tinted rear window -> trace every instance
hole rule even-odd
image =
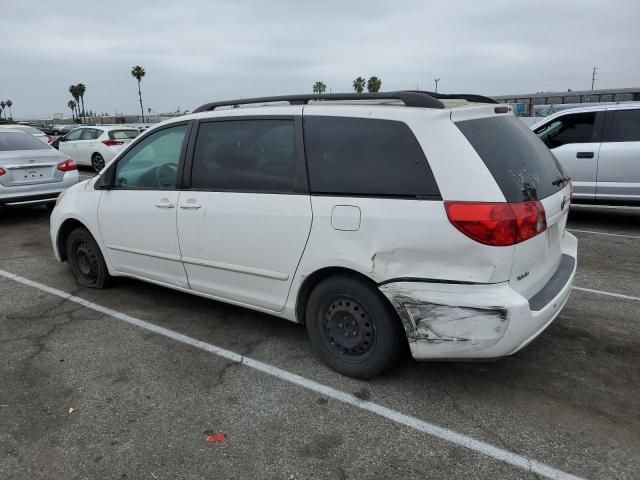
[[[545,144],[519,119],[510,115],[461,121],[456,124],[481,158],[493,176],[508,202],[518,202],[545,198],[561,190],[565,185],[553,185],[557,179],[564,176],[562,168]]]
[[[408,126],[404,122],[386,120],[342,117],[306,116],[304,120],[304,136],[310,188],[311,193],[386,196],[419,197],[439,198],[440,194],[429,165],[417,140]]]
[[[109,138],[113,140],[125,140],[134,138],[139,134],[139,130],[113,130],[108,132]]]
[[[47,144],[35,137],[27,133],[7,132],[0,132],[0,151],[31,150],[41,150],[50,148]]]

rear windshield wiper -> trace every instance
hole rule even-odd
[[[559,177],[551,183],[553,184],[551,185],[557,186],[567,184],[570,179],[570,177]]]

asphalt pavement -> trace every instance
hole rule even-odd
[[[640,210],[576,207],[571,212],[569,227],[579,239],[579,270],[575,289],[563,313],[536,341],[514,356],[490,363],[453,362],[417,363],[407,357],[389,373],[369,381],[352,380],[328,369],[312,351],[303,327],[273,317],[132,280],[120,279],[107,291],[79,288],[67,266],[54,259],[48,234],[48,212],[43,208],[0,211],[0,334],[0,479],[160,479],[251,478],[280,479],[479,478],[484,479],[545,478],[640,479],[640,313]],[[522,466],[499,458],[503,451],[525,462]],[[238,354],[240,358],[222,356],[217,348]],[[447,428],[443,435],[424,426]],[[396,413],[415,422],[395,421]],[[461,446],[468,437],[478,443]]]

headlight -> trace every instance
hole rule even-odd
[[[58,196],[56,200],[55,205],[56,207],[59,204],[63,197],[65,192],[63,190]]]

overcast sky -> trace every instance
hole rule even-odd
[[[142,90],[144,106],[158,112],[192,109],[208,101],[228,98],[310,92],[314,81],[321,80],[334,92],[351,91],[354,77],[377,75],[382,79],[382,90],[410,88],[433,89],[433,77],[440,78],[439,91],[484,93],[489,95],[590,88],[592,66],[597,66],[596,88],[640,86],[640,1],[636,0],[526,0],[439,1],[415,0],[322,1],[290,0],[250,1],[142,0],[77,1],[0,0],[0,99],[12,99],[14,117],[49,116],[57,112],[67,112],[68,86],[73,83],[86,84],[85,107],[96,111],[138,113],[137,83],[129,73],[137,63],[146,69]]]

